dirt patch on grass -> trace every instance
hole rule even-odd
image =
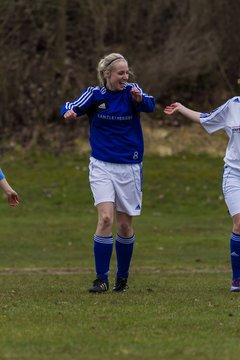
[[[74,267],[72,268],[4,268],[0,269],[0,276],[3,275],[13,276],[14,275],[66,275],[85,274],[89,274],[94,272],[93,268]],[[147,273],[177,273],[179,274],[184,273],[227,273],[231,271],[229,269],[219,268],[215,268],[211,269],[207,268],[201,269],[186,269],[163,269],[155,267],[146,267],[133,267],[132,273],[140,273],[138,272]]]
[[[175,127],[167,127],[151,128],[145,122],[143,127],[145,142],[145,150],[146,154],[156,154],[162,156],[168,156],[175,155],[182,152],[189,152],[197,154],[204,153],[214,156],[224,156],[225,151],[228,140],[226,134],[222,131],[209,135],[200,125],[196,124],[174,128]]]

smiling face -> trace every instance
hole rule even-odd
[[[129,70],[127,62],[123,60],[119,60],[114,63],[113,64],[110,70],[107,70],[105,76],[106,82],[106,86],[109,90],[114,91],[122,91],[125,87],[129,77]]]

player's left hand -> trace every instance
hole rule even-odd
[[[18,194],[14,191],[12,191],[8,193],[7,196],[8,204],[11,206],[17,206],[19,204],[20,200]]]
[[[142,102],[142,95],[140,91],[135,87],[134,86],[131,90],[131,93],[135,101],[140,102]]]

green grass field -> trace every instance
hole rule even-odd
[[[142,216],[135,218],[136,241],[128,292],[121,294],[110,293],[99,295],[90,294],[86,291],[95,276],[92,251],[96,217],[88,182],[88,157],[75,154],[65,154],[58,156],[47,154],[7,155],[3,158],[1,165],[11,185],[19,192],[22,202],[18,208],[7,207],[3,193],[0,204],[1,218],[0,286],[0,359],[38,360],[103,359],[139,359],[143,360],[162,359],[239,359],[240,295],[229,292],[231,277],[229,259],[229,239],[231,228],[231,220],[227,212],[221,192],[222,159],[201,155],[182,154],[174,157],[146,157],[144,164],[144,191]],[[111,266],[110,281],[113,285],[116,262],[114,255]]]

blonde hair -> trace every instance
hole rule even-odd
[[[106,80],[104,75],[106,71],[110,71],[112,67],[116,61],[124,61],[127,63],[128,63],[124,56],[118,53],[112,53],[108,55],[107,55],[99,61],[97,68],[97,75],[100,85],[103,86],[106,84]]]

